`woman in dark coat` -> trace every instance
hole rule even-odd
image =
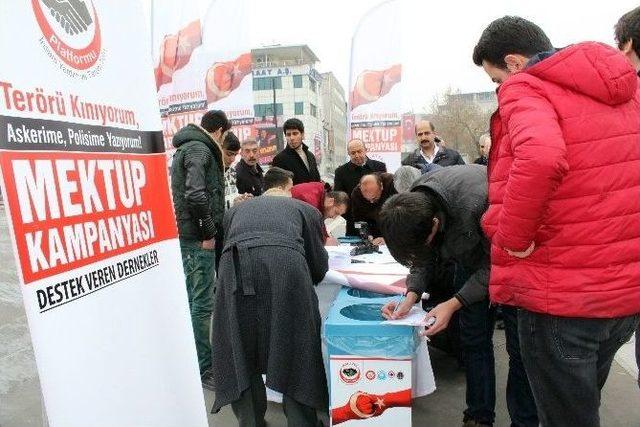
[[[290,198],[291,174],[279,168],[273,168],[264,176],[267,189],[272,183],[269,174],[281,174],[285,179],[259,197],[243,202],[227,212],[224,219],[225,243],[216,285],[212,331],[212,343],[215,398],[212,411],[216,412],[223,406],[231,404],[241,426],[263,426],[266,409],[265,387],[261,375],[266,373],[266,386],[282,394],[289,425],[302,426],[316,426],[316,410],[326,411],[328,404],[327,384],[321,350],[320,317],[314,285],[322,280],[328,268],[328,257],[323,245],[322,232],[322,218],[319,211],[306,203]]]

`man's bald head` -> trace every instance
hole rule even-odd
[[[425,119],[421,119],[416,122],[415,127],[416,134],[418,133],[418,129],[421,128],[426,128],[432,131],[433,132],[435,132],[435,127],[431,121]]]
[[[347,146],[348,152],[351,162],[357,166],[363,166],[366,162],[367,158],[366,155],[366,147],[363,141],[359,139],[352,139]]]
[[[378,174],[369,174],[363,176],[360,180],[360,189],[362,194],[365,199],[372,203],[378,200],[382,196],[383,186],[381,178]]]
[[[486,133],[479,138],[479,146],[481,155],[486,156],[490,155],[489,154],[490,149],[491,145],[491,139],[490,134]]]

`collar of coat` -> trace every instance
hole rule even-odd
[[[256,163],[255,167],[253,167],[247,164],[244,160],[245,159],[240,159],[236,168],[240,167],[244,168],[248,170],[250,174],[254,175],[259,176],[261,175],[263,171],[261,166],[260,163]]]
[[[438,150],[434,157],[432,164],[437,159],[450,155],[450,149],[447,148],[442,146],[438,146]],[[421,148],[417,148],[414,152],[413,155],[417,157],[423,157]]]
[[[302,148],[305,153],[308,153],[309,151],[309,147],[303,142],[301,145]],[[293,152],[297,154],[296,149],[291,148],[288,143],[285,149],[286,150]]]
[[[197,127],[203,132],[211,143],[209,145],[213,151],[214,151],[219,155],[214,156],[217,160],[218,165],[222,171],[225,171],[223,160],[223,152],[221,146],[212,138],[210,133],[205,129],[201,126],[197,124],[193,124]]]
[[[372,170],[373,170],[372,166],[371,165],[371,159],[367,157],[365,162],[363,165],[359,166],[354,164],[353,162],[349,161],[348,164],[351,170],[356,170],[359,168],[363,168],[367,167]]]

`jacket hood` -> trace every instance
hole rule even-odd
[[[424,174],[419,180],[414,183],[410,191],[425,191],[429,190],[435,193],[440,199],[443,205],[442,207],[448,212],[450,210],[450,206],[451,202],[449,193],[447,190],[438,179],[439,175],[434,175],[436,171]]]
[[[174,136],[172,141],[173,145],[177,148],[187,142],[195,140],[202,142],[208,145],[210,149],[216,150],[217,145],[215,142],[205,130],[199,126],[194,124],[188,124],[188,125],[179,130]]]
[[[634,95],[638,85],[636,73],[625,57],[620,52],[609,46],[595,42],[583,42],[560,50],[530,66],[524,72],[539,78],[559,85],[575,92],[581,93],[608,105],[618,105],[629,101]]]

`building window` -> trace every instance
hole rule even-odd
[[[256,118],[265,117],[273,117],[273,104],[254,104],[254,115]],[[276,115],[283,115],[283,105],[280,103],[276,103]]]
[[[275,86],[275,89],[282,89],[282,77],[270,77],[266,78],[262,77],[263,78],[253,78],[253,91],[264,90],[272,90],[272,82]]]
[[[313,117],[317,117],[317,108],[314,104],[310,104],[310,113]]]
[[[317,90],[317,85],[316,81],[309,77],[310,85],[311,90],[314,92],[318,91]]]
[[[300,75],[294,75],[293,78],[293,82],[294,88],[302,88],[303,86],[302,76]]]
[[[302,102],[295,102],[294,107],[294,114],[297,115],[303,115],[304,113],[304,103]]]

